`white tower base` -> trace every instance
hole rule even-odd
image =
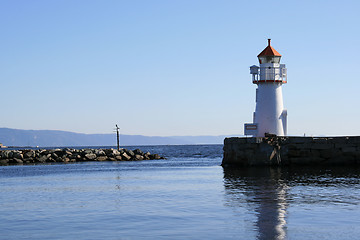
[[[259,84],[256,93],[256,109],[254,115],[254,123],[257,124],[258,128],[256,136],[259,137],[264,137],[265,133],[274,134],[278,136],[286,136],[286,124],[287,112],[283,106],[282,87],[282,83],[271,82],[269,83],[265,83]]]

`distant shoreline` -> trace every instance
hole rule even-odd
[[[53,147],[65,147],[70,146],[74,147],[81,146],[116,146],[116,133],[102,134],[88,134],[54,130],[28,130],[5,128],[0,128],[0,143],[9,146],[28,146]],[[161,145],[181,145],[204,144],[223,144],[224,137],[242,136],[238,134],[232,134],[213,136],[210,135],[206,136],[154,136],[134,135],[120,134],[120,146],[138,146]]]

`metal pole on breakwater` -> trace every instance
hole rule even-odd
[[[117,140],[117,149],[119,152],[120,148],[120,140],[119,131],[120,129],[116,123]]]

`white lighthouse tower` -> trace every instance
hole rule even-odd
[[[280,64],[281,55],[271,46],[271,39],[268,39],[268,46],[257,56],[259,61],[260,67],[254,65],[250,67],[250,73],[253,77],[252,80],[254,84],[257,84],[256,95],[256,108],[253,117],[253,123],[245,124],[244,131],[244,135],[251,135],[255,137],[264,137],[266,133],[270,134],[274,134],[278,136],[287,136],[287,110],[284,109],[283,105],[282,88],[282,84],[287,83],[287,72],[284,64]]]

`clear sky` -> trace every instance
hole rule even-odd
[[[256,56],[267,46],[267,38],[272,38],[272,46],[283,56],[281,62],[286,64],[288,69],[288,84],[283,86],[284,104],[288,111],[288,134],[296,135],[360,135],[360,76],[358,72],[360,47],[360,1],[305,0],[301,1],[179,0],[30,0],[0,0],[0,70],[1,102],[0,127],[24,129],[46,129],[72,131],[83,133],[111,133],[117,122],[123,134],[137,134],[153,136],[188,135],[214,135],[243,134],[243,123],[252,121],[252,114],[255,108],[255,93],[256,85],[252,84],[248,66],[258,63]]]

